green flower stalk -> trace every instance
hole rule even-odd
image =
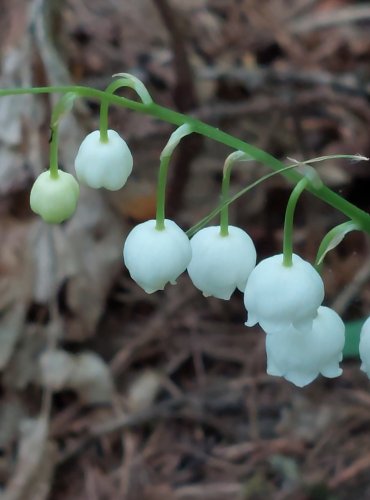
[[[235,162],[243,160],[250,160],[251,158],[242,151],[235,151],[228,156],[225,161],[223,170],[222,189],[221,203],[223,204],[220,215],[220,232],[222,236],[228,236],[228,206],[226,203],[229,198],[229,192],[231,171],[233,166]]]
[[[160,164],[158,177],[157,190],[156,226],[156,230],[163,230],[165,226],[164,222],[165,220],[165,197],[168,173],[171,157],[176,147],[182,138],[192,133],[192,127],[186,123],[172,133],[168,142],[160,155]]]
[[[295,208],[299,198],[302,193],[307,187],[309,183],[308,178],[302,178],[299,182],[295,187],[292,192],[289,198],[285,214],[284,227],[283,252],[283,265],[287,267],[292,267],[293,243],[293,224]]]

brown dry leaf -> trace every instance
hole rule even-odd
[[[25,182],[29,179],[31,170],[40,170],[41,164],[37,140],[38,128],[43,118],[43,110],[36,103],[35,97],[30,95],[11,96],[0,97],[0,192],[4,194],[10,191],[24,186]],[[31,86],[32,82],[31,61],[32,63],[30,35],[28,29],[16,30],[19,37],[13,41],[13,45],[8,47],[2,56],[0,86],[2,88],[27,87]],[[19,9],[19,5],[7,5],[8,10]],[[26,17],[20,16],[22,23],[26,21]]]
[[[333,420],[333,409],[328,405],[321,404],[320,409],[308,399],[302,395],[297,393],[292,399],[292,407],[284,410],[282,419],[280,423],[279,427],[282,432],[292,432],[297,437],[312,442],[316,442],[320,436],[324,435],[328,430]],[[343,414],[345,414],[345,410],[343,410]]]
[[[82,402],[90,404],[109,403],[112,401],[114,387],[110,371],[105,362],[97,354],[90,352],[85,352],[75,356],[75,362],[70,381],[71,387],[77,391]]]
[[[53,391],[59,391],[68,388],[71,375],[74,365],[74,360],[72,355],[61,349],[57,349],[53,350],[48,350],[41,355],[39,360],[40,368],[40,372],[39,376],[41,385]]]
[[[151,0],[137,0],[133,2],[124,2],[97,0],[93,4],[89,2],[75,1],[62,11],[64,24],[68,33],[64,33],[65,43],[69,45],[69,56],[72,60],[72,66],[80,66],[77,71],[83,74],[87,67],[95,73],[113,74],[119,68],[134,68],[141,55],[147,51],[147,47],[152,45],[151,50],[159,53],[166,45],[167,33],[163,28],[157,11]],[[84,48],[73,42],[71,35],[81,33],[86,34],[89,42]],[[83,68],[81,68],[81,61],[82,57],[84,61]],[[151,43],[155,38],[156,44]],[[148,23],[142,21],[150,19]]]
[[[161,387],[161,378],[159,374],[151,370],[147,370],[140,374],[131,384],[128,391],[128,404],[131,412],[138,412],[146,410],[152,405]]]
[[[324,183],[334,188],[338,186],[342,186],[347,184],[350,180],[351,176],[349,170],[345,170],[342,166],[338,166],[334,161],[329,161],[324,164],[317,167],[317,171],[320,177]]]
[[[25,309],[24,304],[19,303],[2,314],[0,325],[0,343],[1,347],[0,352],[0,372],[4,369],[8,363],[12,355],[17,342],[21,335],[23,329],[25,314]]]
[[[8,217],[2,217],[0,227],[0,239],[1,243],[0,248],[0,311],[10,305],[15,301],[28,300],[30,296],[29,273],[27,258],[29,229],[27,224],[23,224],[14,218]]]
[[[87,190],[83,190],[78,211],[69,224],[64,235],[64,243],[65,255],[61,258],[60,265],[66,267],[65,276],[69,275],[66,288],[65,303],[69,313],[66,319],[66,331],[69,340],[81,340],[94,333],[97,322],[104,310],[106,298],[119,271],[122,259],[123,234],[117,220],[102,202],[99,194],[91,193]],[[74,266],[74,274],[70,272]],[[69,263],[67,255],[69,253]]]
[[[55,391],[59,391],[65,389],[70,389],[76,391],[81,401],[87,404],[95,404],[110,403],[112,400],[114,387],[110,371],[105,362],[97,354],[90,352],[85,352],[75,355],[59,349],[44,352],[40,359],[40,368],[39,381],[44,386]]]
[[[164,500],[162,499],[171,500],[176,500],[177,496],[176,496],[174,491],[169,484],[161,484],[159,485],[151,485],[145,488],[142,494],[142,500]]]
[[[25,317],[31,294],[29,266],[26,256],[28,233],[28,229],[27,225],[17,223],[15,219],[7,218],[2,218],[0,226],[0,239],[1,243],[0,250],[0,315],[2,320],[0,323],[0,339],[1,343],[0,360],[0,371],[2,371],[8,363],[13,353],[13,351],[22,334]]]
[[[19,400],[20,399],[8,397],[10,398],[4,400],[0,407],[0,447],[2,450],[6,449],[9,445],[13,443],[17,436],[20,423],[24,416],[25,411]]]
[[[24,329],[21,341],[17,344],[17,348],[13,353],[12,357],[7,365],[4,375],[3,381],[5,386],[10,389],[14,389],[18,390],[25,389],[32,380],[34,380],[37,369],[37,365],[35,362],[39,354],[45,347],[48,337],[48,330],[40,326],[30,325],[24,327]]]
[[[244,489],[240,483],[226,481],[224,482],[213,482],[212,484],[188,485],[179,487],[175,491],[175,500],[223,500],[227,499],[238,500],[242,500],[246,498]]]
[[[123,217],[131,219],[138,223],[155,218],[156,208],[156,196],[154,183],[146,181],[131,178],[125,187],[124,192],[113,192],[109,194],[108,200],[116,212]]]
[[[33,291],[32,298],[36,303],[47,304],[51,298],[55,297],[57,281],[57,254],[56,256],[57,234],[58,228],[46,224],[40,219],[35,223],[31,229],[30,236],[29,249],[30,259],[32,263],[33,279],[32,278]]]
[[[17,463],[14,474],[10,480],[5,491],[2,496],[3,500],[41,500],[46,499],[49,493],[56,460],[56,448],[55,444],[48,440],[48,433],[49,425],[47,419],[42,416],[37,419],[23,421],[21,431],[22,435],[19,447],[19,451]]]

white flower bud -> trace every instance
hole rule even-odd
[[[345,325],[337,313],[329,308],[320,306],[317,315],[313,321],[312,330],[308,332],[298,331],[292,326],[277,333],[267,333],[266,338],[267,366],[267,374],[282,377],[301,388],[313,381],[320,373],[326,377],[331,378],[339,376],[343,372],[338,363],[342,360],[342,352],[345,340]]]
[[[190,240],[192,251],[192,258],[188,267],[188,273],[193,283],[198,289],[202,291],[204,296],[213,296],[222,299],[228,300],[237,287],[240,291],[244,291],[248,277],[256,263],[256,251],[252,240],[247,233],[238,227],[228,226],[229,235],[225,236],[220,235],[220,226],[213,226],[202,229]]]
[[[361,366],[361,370],[365,372],[370,379],[370,316],[365,322],[362,327],[360,336],[359,349],[360,358],[362,362]]]
[[[100,137],[100,131],[97,130],[87,135],[81,144],[75,160],[76,175],[80,182],[92,188],[105,188],[113,191],[118,190],[123,187],[132,170],[133,160],[131,153],[125,141],[120,137],[118,133],[112,130],[108,130],[108,142],[101,142]]]
[[[181,273],[187,268],[191,258],[191,249],[189,239],[183,230],[173,221],[165,219],[165,228],[162,230],[156,230],[156,220],[150,220],[136,226],[129,234],[124,245],[123,254],[125,264],[128,269],[133,280],[148,293],[153,293],[159,290],[163,290],[167,283],[176,284],[176,280]]]
[[[267,332],[272,333],[276,331],[287,329],[291,324],[296,328],[302,331],[311,330],[313,318],[317,315],[317,310],[324,298],[324,287],[322,279],[313,266],[293,253],[293,264],[289,267],[283,266],[283,255],[279,254],[261,261],[254,269],[249,276],[245,290],[244,301],[248,314],[247,326],[254,326],[257,322]]]

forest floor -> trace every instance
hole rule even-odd
[[[155,216],[155,182],[160,153],[174,127],[120,108],[110,109],[110,123],[127,141],[134,155],[134,171],[124,190],[112,193],[82,189],[80,205],[75,217],[58,229],[44,226],[29,210],[29,190],[36,175],[48,166],[49,114],[55,101],[44,96],[0,99],[0,368],[2,372],[0,418],[0,489],[3,500],[352,500],[370,499],[370,385],[356,358],[343,360],[343,375],[336,379],[319,378],[301,390],[283,379],[266,375],[265,338],[259,327],[247,328],[242,293],[236,292],[228,302],[202,296],[185,275],[162,292],[147,296],[130,278],[121,261],[123,240],[133,226]],[[370,156],[369,128],[370,122],[370,4],[345,0],[187,0],[89,0],[45,1],[5,0],[1,27],[1,87],[74,83],[105,88],[117,72],[132,72],[141,78],[158,103],[198,117],[274,155],[285,162],[341,153]],[[230,150],[199,136],[183,141],[171,165],[166,213],[187,230],[218,204],[223,163]],[[323,270],[326,291],[325,304],[334,308],[347,321],[364,319],[370,312],[369,240],[355,231],[327,256]],[[258,260],[281,251],[284,211],[292,186],[276,175],[239,199],[230,209],[230,222],[248,231],[256,245]],[[342,215],[306,193],[296,209],[294,251],[313,263],[321,238],[332,227],[344,220]],[[327,185],[366,211],[370,211],[370,179],[368,163],[331,160],[318,164],[317,171]],[[94,101],[79,102],[60,128],[60,163],[65,170],[71,170],[76,149],[86,133],[98,127],[99,107]],[[232,188],[234,193],[269,172],[266,167],[250,161],[233,169]]]

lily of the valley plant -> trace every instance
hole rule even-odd
[[[61,171],[58,165],[58,125],[64,114],[70,111],[75,98],[88,98],[100,101],[100,128],[87,135],[76,154],[75,167],[77,180],[88,188],[120,189],[128,182],[133,166],[132,154],[124,139],[115,131],[108,128],[108,109],[110,105],[122,106],[166,121],[178,127],[170,137],[161,154],[158,175],[156,218],[135,226],[124,241],[123,260],[133,280],[147,293],[153,293],[175,283],[179,276],[186,271],[201,295],[228,301],[237,288],[243,294],[247,313],[246,324],[250,328],[258,324],[265,331],[267,362],[267,371],[270,375],[282,377],[300,387],[307,385],[320,375],[331,378],[339,376],[342,372],[340,365],[345,338],[345,326],[338,314],[324,305],[324,284],[319,272],[326,253],[338,244],[347,232],[354,229],[370,233],[370,216],[328,188],[323,184],[310,164],[327,159],[323,157],[311,160],[288,166],[261,150],[200,121],[155,104],[144,85],[134,76],[122,72],[105,91],[76,86],[0,90],[0,95],[56,93],[63,95],[52,114],[51,125],[50,168],[38,176],[31,190],[30,203],[32,210],[48,223],[58,224],[70,218],[78,207],[79,183],[71,174]],[[220,205],[186,233],[177,223],[165,217],[165,199],[167,175],[173,153],[181,139],[191,133],[200,134],[231,148],[231,152],[224,162]],[[229,224],[228,205],[267,178],[276,174],[284,175],[294,186],[286,209],[282,252],[257,262],[256,248],[246,230]],[[293,252],[293,219],[297,200],[303,191],[309,192],[341,212],[348,220],[330,231],[319,246],[316,262],[311,264]],[[274,171],[243,190],[233,197],[229,196],[230,173],[234,163],[253,159],[269,167]],[[362,328],[360,344],[361,369],[370,376],[370,316]],[[121,87],[131,87],[139,97],[138,101],[116,96],[115,91]],[[217,214],[221,214],[219,224],[205,227]],[[330,158],[354,158],[350,155],[337,155]]]

